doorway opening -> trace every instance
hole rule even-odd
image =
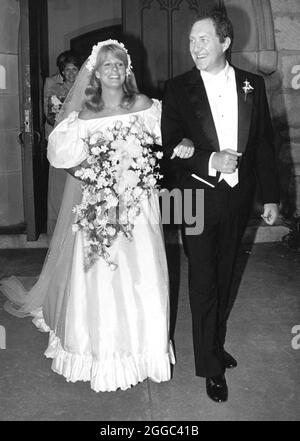
[[[92,47],[100,41],[111,39],[115,40],[122,41],[122,25],[113,25],[94,30],[80,35],[75,37],[70,40],[70,49],[78,54],[83,62],[90,54]]]

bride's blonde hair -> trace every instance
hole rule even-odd
[[[85,91],[85,107],[89,110],[95,112],[101,111],[104,107],[104,103],[102,99],[102,89],[100,80],[96,76],[97,67],[106,57],[109,52],[116,58],[123,62],[127,71],[128,63],[128,58],[126,53],[120,46],[113,44],[109,44],[102,47],[98,53],[96,65],[92,73],[89,84]],[[130,74],[126,74],[125,81],[123,85],[124,96],[120,105],[124,108],[129,108],[133,105],[136,95],[139,94],[134,75],[130,70]]]

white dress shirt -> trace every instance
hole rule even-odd
[[[226,66],[222,71],[215,75],[212,74],[205,71],[200,71],[201,76],[204,83],[218,138],[220,150],[223,150],[228,148],[237,151],[238,125],[238,112],[237,95],[235,73],[233,68],[226,61]],[[234,173],[230,174],[221,173],[219,181],[223,179],[233,188],[238,182],[238,169],[236,169]],[[215,153],[213,153],[210,158],[209,163],[209,176],[216,176],[217,171],[211,167],[211,162],[212,158]]]

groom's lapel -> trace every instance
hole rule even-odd
[[[199,126],[208,143],[213,151],[219,151],[219,146],[216,129],[214,123],[208,99],[202,78],[198,69],[194,68],[189,72],[189,76],[186,78],[185,85],[189,99],[199,123]]]
[[[189,76],[185,79],[185,85],[190,102],[192,105],[202,131],[212,150],[217,151],[219,150],[219,144],[217,134],[204,84],[198,69],[194,68],[189,72]],[[244,72],[234,68],[236,77],[236,82],[238,101],[238,151],[244,153],[248,142],[253,102],[253,92],[248,94],[245,100],[245,94],[243,90],[244,83],[247,79]]]
[[[234,68],[236,77],[236,83],[238,99],[238,151],[242,153],[245,152],[249,136],[250,125],[251,121],[251,117],[253,104],[253,92],[246,95],[243,89],[244,83],[247,79],[244,73],[239,70]]]

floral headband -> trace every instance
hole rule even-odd
[[[86,68],[90,71],[94,70],[96,63],[98,54],[101,48],[104,46],[113,44],[119,47],[126,53],[128,65],[126,69],[126,75],[128,75],[131,73],[132,65],[130,56],[128,52],[123,43],[121,43],[116,40],[109,39],[104,41],[100,42],[96,45],[94,45],[91,54],[88,58],[87,65],[86,63]]]

